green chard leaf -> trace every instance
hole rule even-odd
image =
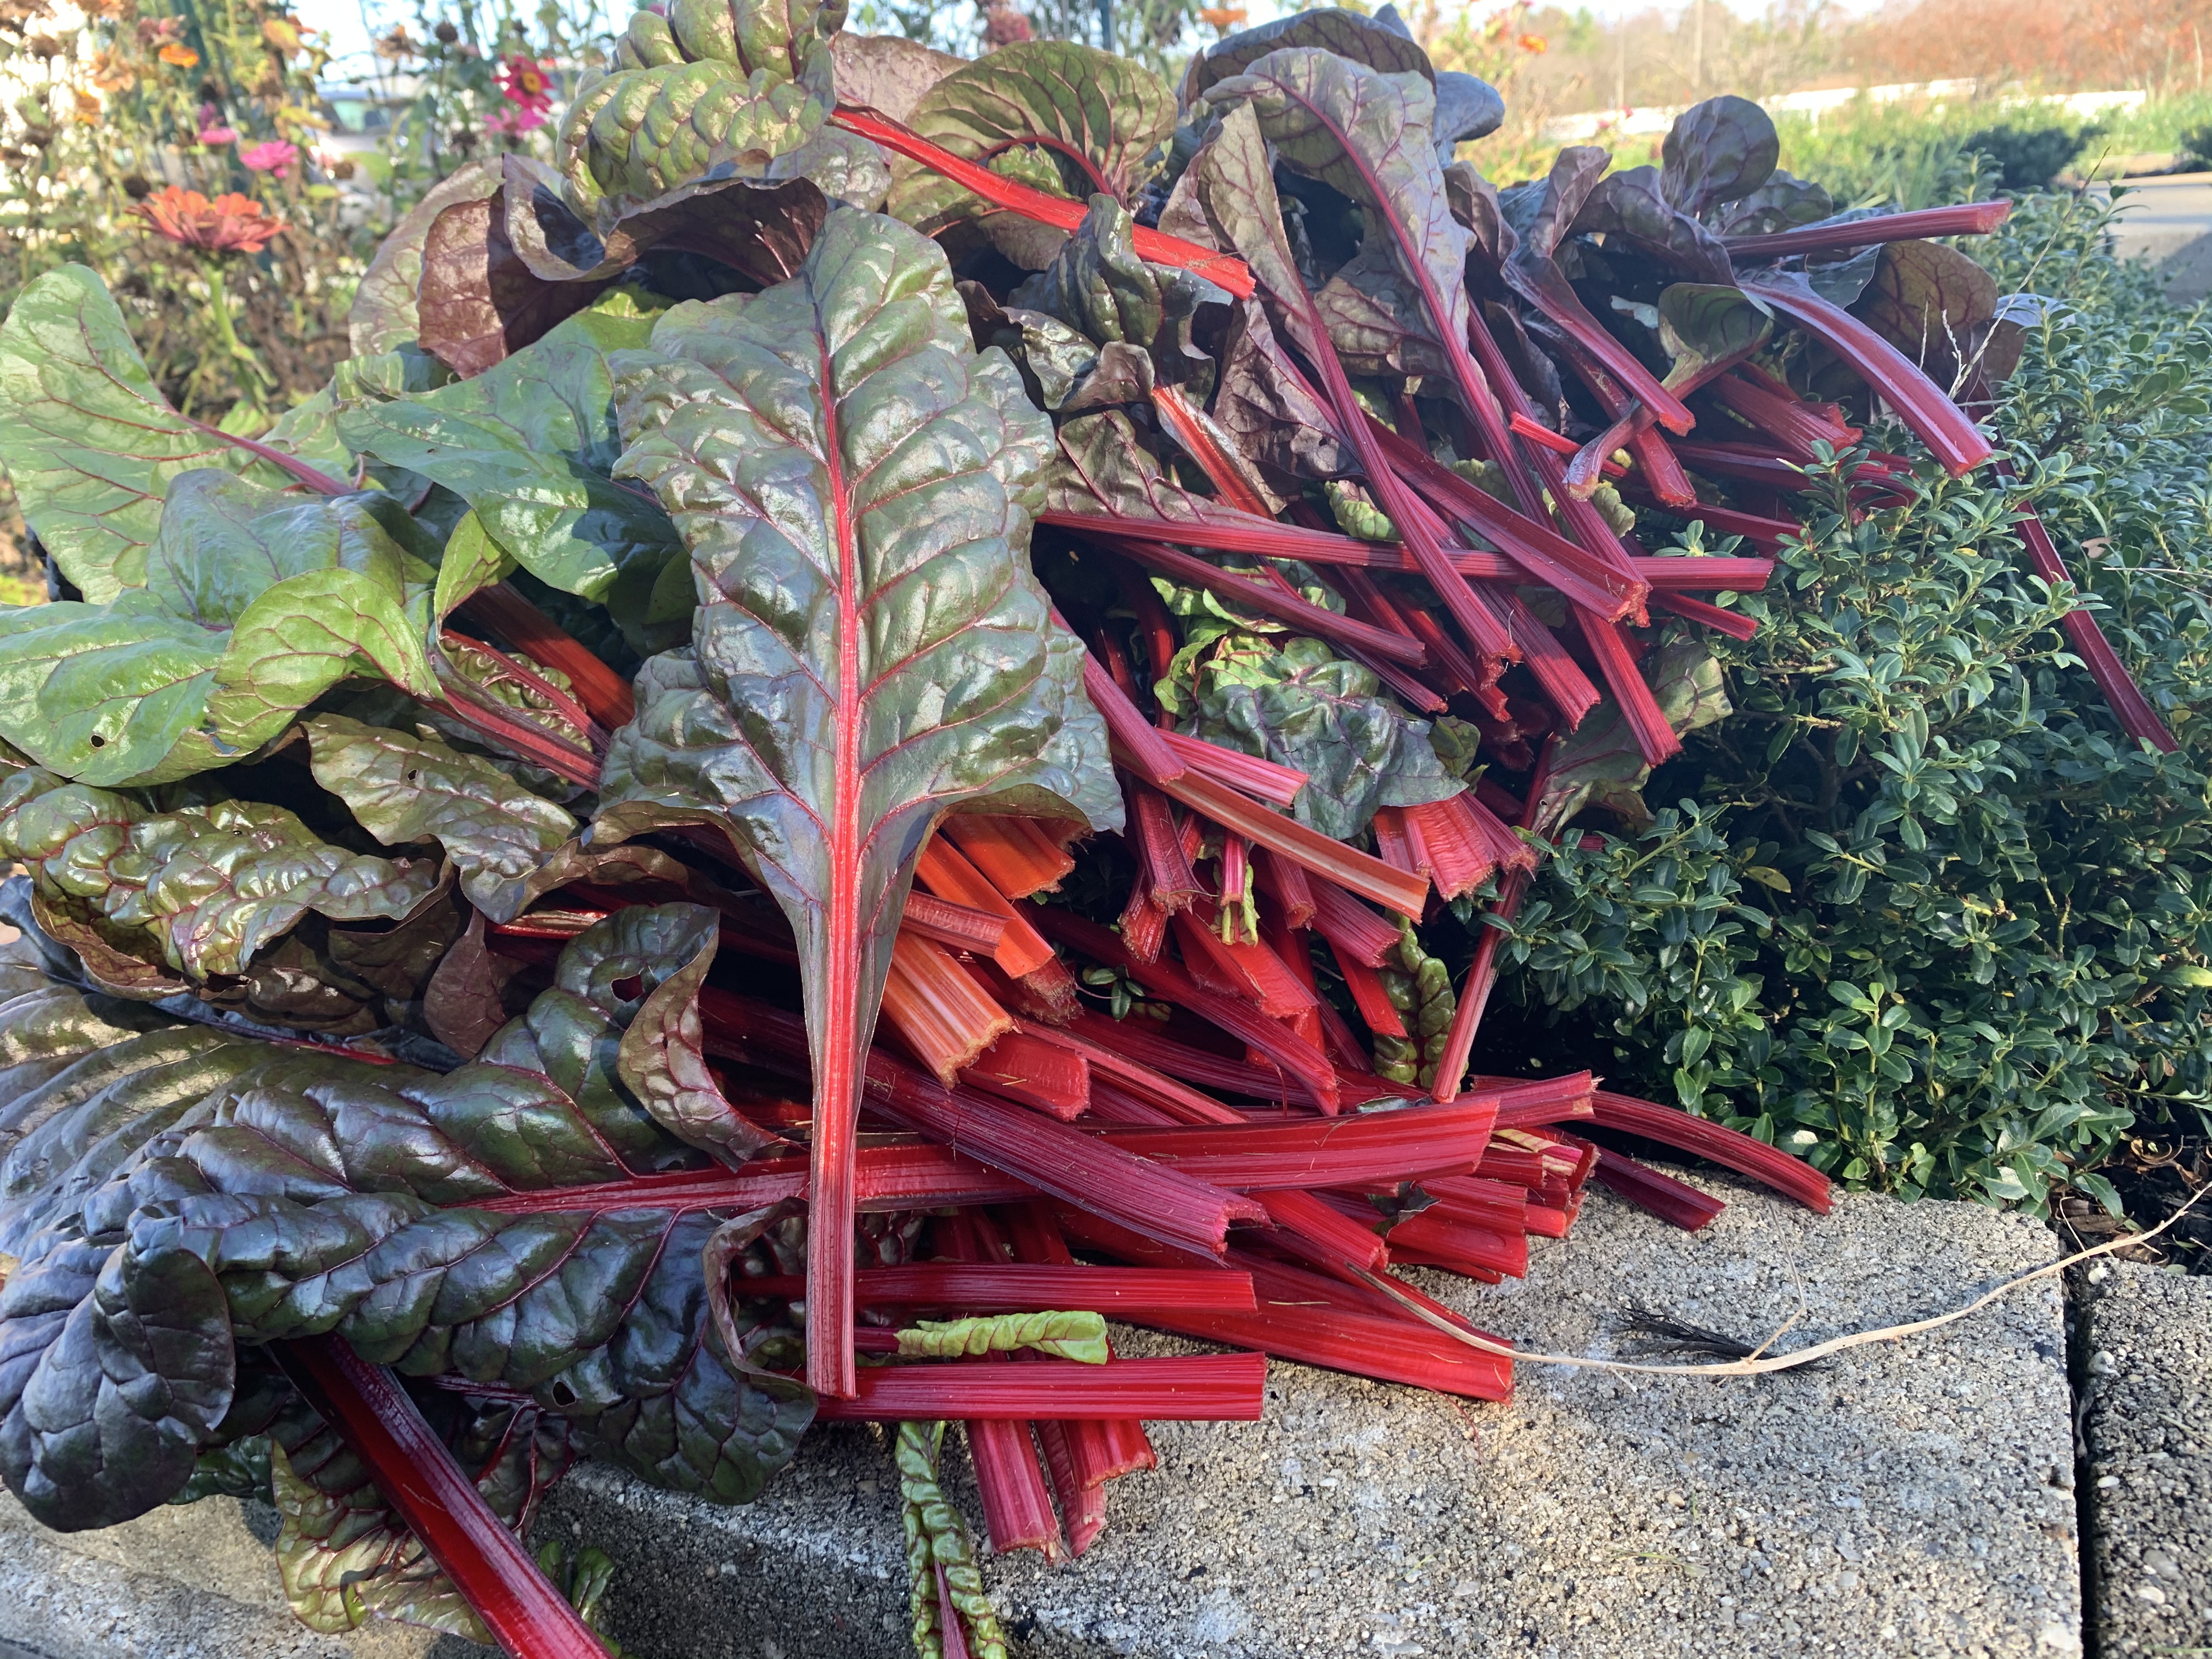
[[[921,136],[953,155],[1051,193],[1082,202],[1102,191],[1128,207],[1148,175],[1149,158],[1175,129],[1175,100],[1164,82],[1141,65],[1075,41],[1028,40],[1005,46],[942,77],[917,101],[908,124]],[[990,206],[969,191],[914,161],[896,159],[885,211],[933,236],[975,222],[1003,255],[1028,270],[1043,270],[1065,240],[1066,233]]]
[[[1671,356],[1671,365],[1665,380],[1670,390],[1705,381],[1720,371],[1718,366],[1741,361],[1762,347],[1773,332],[1772,313],[1755,299],[1734,286],[1677,283],[1662,290],[1658,301],[1660,343]]]
[[[358,823],[387,847],[436,840],[454,862],[464,896],[496,921],[511,921],[527,902],[527,881],[551,852],[575,835],[578,822],[562,807],[530,792],[486,758],[460,753],[438,740],[367,726],[337,714],[322,714],[306,723],[316,782],[344,802]]]
[[[1101,723],[1081,694],[1082,645],[1055,623],[1024,553],[1051,432],[1001,352],[973,353],[967,315],[941,249],[895,221],[841,209],[831,213],[799,278],[762,293],[678,307],[655,328],[653,350],[624,364],[621,475],[645,479],[669,507],[690,549],[701,603],[694,647],[652,659],[639,677],[639,717],[617,735],[603,775],[596,840],[689,820],[719,826],[789,918],[799,944],[817,1101],[813,1196],[817,1235],[849,1235],[851,1130],[860,1075],[915,858],[945,811],[979,804],[1109,825],[1120,820]],[[844,1331],[848,1280],[810,1293],[817,1329]],[[851,1362],[841,1336],[814,1346],[834,1382]]]
[[[170,485],[155,543],[145,551],[143,581],[105,605],[70,602],[0,611],[0,734],[46,768],[94,785],[143,785],[178,779],[234,761],[276,736],[297,711],[352,674],[377,676],[419,697],[440,695],[422,647],[432,570],[416,553],[416,532],[399,504],[381,495],[304,498],[271,491],[211,468],[182,474]]]
[[[489,1644],[493,1639],[463,1596],[410,1530],[392,1512],[361,1460],[304,1401],[295,1398],[277,1418],[270,1433],[270,1492],[282,1522],[275,1553],[287,1602],[304,1626],[319,1632],[342,1635],[375,1618],[396,1620]],[[476,1485],[494,1516],[519,1534],[526,1529],[540,1498],[564,1474],[576,1455],[575,1438],[566,1419],[534,1406],[469,1399],[428,1388],[416,1395],[416,1406],[464,1468],[476,1472]]]
[[[338,421],[348,445],[441,484],[467,501],[485,536],[531,574],[556,589],[605,604],[623,622],[625,635],[641,651],[663,648],[680,635],[691,604],[688,584],[681,580],[681,547],[659,506],[607,476],[622,449],[614,419],[611,354],[645,344],[654,327],[653,318],[595,309],[567,319],[532,345],[472,378],[422,396],[349,410]],[[674,566],[678,571],[666,594],[656,588]]]
[[[1586,715],[1579,726],[1561,741],[1547,778],[1533,828],[1547,838],[1587,805],[1597,805],[1639,826],[1652,817],[1639,792],[1651,775],[1627,720],[1614,701],[1608,698]],[[1667,645],[1652,662],[1647,678],[1659,709],[1678,736],[1723,719],[1732,711],[1719,665],[1700,640],[1679,637]]]
[[[665,11],[639,10],[617,43],[611,71],[580,84],[558,138],[559,163],[575,207],[596,216],[604,234],[621,216],[688,184],[732,176],[798,178],[811,170],[787,165],[823,129],[836,100],[830,41],[845,20],[844,4],[816,5],[803,0],[677,0]]]
[[[1335,840],[1348,841],[1365,829],[1377,806],[1424,805],[1461,793],[1462,784],[1444,771],[1430,744],[1428,722],[1411,718],[1384,696],[1372,671],[1338,657],[1321,641],[1298,637],[1280,642],[1232,635],[1218,652],[1194,663],[1199,735],[1308,773],[1311,780],[1292,803],[1294,817]]]
[[[27,1041],[62,1071],[0,1073],[1,1146],[0,1249],[16,1258],[0,1322],[0,1477],[42,1522],[61,1528],[110,1524],[161,1504],[192,1480],[200,1449],[229,1443],[243,1347],[333,1332],[371,1362],[533,1395],[545,1418],[509,1426],[576,1440],[661,1485],[744,1502],[790,1456],[813,1411],[809,1390],[728,1352],[709,1328],[702,1249],[722,1224],[714,1215],[659,1209],[633,1176],[702,1165],[701,1154],[665,1129],[624,1077],[660,1090],[653,1042],[627,1064],[625,1029],[714,944],[714,913],[678,906],[625,911],[570,942],[547,989],[472,1062],[447,1075],[244,1042],[203,1027],[164,1026],[119,1043],[71,992],[30,992],[7,1006],[0,1050]],[[437,1586],[400,1571],[404,1553],[368,1547],[351,1601],[334,1553],[387,1523],[374,1491],[310,1448],[319,1428],[294,1409],[270,1432],[289,1469],[287,1589],[331,1619],[410,1604]],[[503,1519],[526,1510],[528,1471],[499,1460],[484,1494]],[[578,1205],[553,1189],[602,1185],[605,1201]]]
[[[147,552],[161,522],[163,498],[172,481],[191,470],[215,467],[283,482],[276,470],[167,406],[137,349],[121,313],[96,274],[72,264],[47,272],[21,290],[0,327],[0,460],[17,493],[22,515],[67,577],[92,604],[106,604],[143,580]]]

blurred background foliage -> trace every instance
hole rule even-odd
[[[346,352],[345,320],[359,278],[385,233],[432,185],[469,157],[506,148],[550,155],[550,113],[567,78],[602,60],[619,18],[590,0],[551,0],[534,12],[464,0],[382,25],[368,63],[343,82],[333,76],[330,38],[276,0],[0,0],[0,310],[40,272],[73,261],[100,270],[125,309],[152,372],[176,407],[194,416],[249,435],[321,387]],[[282,227],[255,246],[205,246],[158,228],[147,207],[189,203],[173,191],[235,204]],[[0,599],[30,598],[20,520],[0,494]]]

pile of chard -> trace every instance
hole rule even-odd
[[[0,852],[14,860],[0,1050],[0,1475],[48,1525],[95,1528],[211,1492],[273,1495],[287,1592],[318,1629],[403,1617],[544,1656],[593,1653],[605,1559],[520,1544],[538,1498],[580,1454],[726,1502],[752,1498],[819,1418],[896,1423],[917,1646],[932,1655],[1003,1650],[966,1528],[937,1483],[944,1423],[964,1422],[990,1547],[1080,1554],[1107,1525],[1107,1482],[1152,1463],[1146,1419],[1257,1418],[1266,1354],[1488,1401],[1511,1389],[1500,1346],[1401,1269],[1497,1282],[1570,1227],[1590,1179],[1687,1228],[1719,1204],[1582,1133],[1610,1129],[1716,1159],[1824,1209],[1826,1181],[1766,1145],[1573,1077],[1485,1076],[1477,1040],[1503,932],[1540,854],[1583,810],[1630,811],[1647,774],[1728,707],[1703,631],[1733,633],[1800,510],[1876,510],[1931,463],[1961,474],[1996,457],[1969,410],[1995,397],[2028,314],[1942,238],[1992,229],[2003,204],[1887,216],[1844,211],[1786,173],[1759,108],[1723,97],[1684,115],[1655,171],[1570,149],[1546,179],[1498,191],[1454,152],[1498,119],[1488,88],[1434,70],[1391,15],[1309,12],[1213,46],[1173,92],[1143,68],[1074,44],[1024,42],[973,64],[842,31],[839,9],[680,0],[633,19],[611,70],[578,91],[552,167],[509,155],[448,179],[392,234],[363,281],[338,378],[254,441],[167,406],[99,278],[72,266],[33,283],[0,328],[0,454],[63,597],[0,617]],[[2086,611],[2072,635],[2131,735],[2172,744]],[[1212,1357],[1115,1358],[1106,1318],[1219,1343]],[[1886,410],[1933,462],[1859,445]],[[2026,507],[2039,574],[2066,573]]]

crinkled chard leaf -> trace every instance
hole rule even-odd
[[[1638,825],[1651,817],[1639,792],[1651,773],[1628,720],[1614,700],[1608,699],[1586,715],[1579,726],[1560,742],[1536,809],[1534,829],[1547,838],[1589,805],[1601,806]],[[1725,718],[1731,711],[1720,668],[1708,649],[1696,639],[1678,638],[1662,649],[1646,675],[1657,706],[1678,737]]]
[[[316,781],[344,802],[358,823],[387,847],[436,840],[459,868],[461,890],[472,904],[500,922],[513,920],[526,902],[525,883],[552,851],[574,836],[579,823],[567,811],[522,787],[489,760],[459,752],[438,741],[362,724],[339,715],[324,714],[306,723]]]
[[[1105,512],[1127,516],[1253,526],[1253,516],[1187,489],[1177,483],[1142,442],[1127,414],[1109,409],[1065,420],[1057,434],[1060,450],[1047,476],[1046,505],[1055,513]]]
[[[1084,222],[1063,244],[1048,267],[1014,289],[1009,304],[1051,314],[1100,345],[1121,342],[1149,348],[1164,322],[1163,275],[1136,255],[1133,243],[1133,218],[1110,194],[1093,193]]]
[[[1024,550],[1051,430],[1002,353],[973,354],[966,312],[941,249],[895,221],[842,209],[831,214],[799,278],[763,293],[676,307],[655,330],[653,352],[624,364],[623,475],[645,479],[671,510],[690,548],[701,606],[693,649],[652,660],[639,677],[639,717],[617,735],[602,776],[599,836],[617,836],[676,819],[716,823],[789,917],[800,947],[817,1098],[816,1204],[846,1182],[860,1074],[915,857],[945,810],[981,801],[1105,825],[1120,818],[1100,722],[1081,692],[1082,645],[1054,623]]]
[[[1203,397],[1212,386],[1214,362],[1193,344],[1190,334],[1201,306],[1228,304],[1227,294],[1194,272],[1151,265],[1136,255],[1133,240],[1134,218],[1115,198],[1103,192],[1093,195],[1085,221],[1062,244],[1048,268],[1018,286],[1009,298],[1013,314],[1048,316],[1068,326],[1098,352],[1093,384],[1065,389],[1046,406],[1057,410],[1149,399],[1155,384],[1177,385],[1189,396]],[[969,299],[971,322],[976,316],[976,301]]]
[[[616,1067],[621,1081],[661,1127],[678,1139],[737,1164],[773,1139],[738,1115],[722,1095],[706,1067],[696,997],[715,952],[720,924],[717,913],[701,905],[673,904],[623,908],[585,934],[562,956],[556,983],[624,1027]]]
[[[230,799],[164,813],[150,811],[129,797],[72,782],[38,769],[25,769],[0,783],[0,850],[27,866],[40,896],[144,935],[167,964],[193,980],[242,973],[255,956],[312,911],[334,921],[396,921],[408,915],[436,892],[434,860],[392,861],[349,853],[324,842],[285,808]]]
[[[424,245],[433,226],[446,209],[458,203],[484,200],[499,189],[501,177],[501,162],[494,158],[467,162],[431,189],[383,240],[361,282],[349,318],[349,343],[356,358],[393,351],[418,339],[417,288],[422,275]]]
[[[1180,88],[1180,97],[1186,108],[1222,81],[1242,75],[1261,58],[1276,51],[1295,47],[1316,49],[1386,75],[1418,74],[1433,83],[1437,78],[1426,52],[1407,33],[1378,19],[1336,7],[1303,11],[1228,35],[1191,59]]]
[[[1376,378],[1449,374],[1449,366],[1425,313],[1421,293],[1406,280],[1395,259],[1376,240],[1336,271],[1316,295],[1316,305],[1347,373],[1356,376]]]
[[[223,1291],[205,1261],[173,1245],[109,1254],[93,1276],[89,1291],[64,1314],[0,1425],[0,1466],[21,1503],[35,1516],[63,1531],[110,1525],[143,1512],[149,1489],[165,1498],[191,1476],[202,1439],[211,1434],[229,1407],[236,1364]],[[11,1294],[0,1306],[0,1334],[14,1325]],[[34,1281],[27,1299],[36,1306],[42,1286]]]
[[[967,60],[902,36],[866,35],[842,30],[830,41],[839,101],[873,109],[899,122],[908,122],[916,103],[937,81],[963,66]]]
[[[145,551],[143,582],[106,605],[70,602],[0,612],[0,732],[42,765],[95,784],[164,782],[228,763],[277,735],[294,714],[343,679],[359,673],[383,678],[417,696],[438,696],[422,646],[431,569],[415,555],[416,532],[398,504],[378,494],[308,500],[270,491],[212,468],[182,474],[171,484],[154,544]]]
[[[1175,101],[1164,83],[1144,66],[1077,42],[1032,40],[1006,46],[941,78],[916,103],[908,123],[918,134],[962,159],[973,161],[1040,189],[1081,202],[1101,191],[1130,204],[1147,174],[1148,159],[1175,128]],[[1001,253],[1028,270],[1042,270],[1065,239],[1065,233],[992,207],[963,187],[911,161],[898,160],[885,210],[930,235],[977,220]]]
[[[1697,104],[1675,119],[1662,143],[1662,190],[1668,203],[1686,213],[1702,217],[1721,204],[1741,201],[1759,190],[1771,178],[1779,156],[1779,139],[1771,119],[1759,105],[1740,96],[1725,95]]]
[[[1200,734],[1309,774],[1311,780],[1292,803],[1296,818],[1335,840],[1349,840],[1365,829],[1377,806],[1425,805],[1462,793],[1462,783],[1445,772],[1431,745],[1427,722],[1411,718],[1380,694],[1380,684],[1370,670],[1339,658],[1322,641],[1300,637],[1275,642],[1253,637],[1200,665],[1196,687]]]
[[[835,102],[830,39],[842,26],[847,8],[799,0],[677,0],[664,10],[640,10],[618,41],[611,72],[580,84],[559,135],[560,165],[574,204],[608,230],[623,214],[694,181],[733,176],[765,177],[821,131]]]
[[[790,1455],[812,1413],[808,1390],[722,1356],[708,1326],[702,1252],[719,1218],[653,1209],[650,1189],[580,1209],[547,1194],[699,1163],[617,1076],[624,1030],[658,990],[680,981],[714,930],[713,913],[681,906],[612,918],[570,943],[545,991],[472,1062],[446,1076],[237,1041],[199,1027],[152,1031],[120,1046],[167,1042],[176,1052],[109,1057],[105,1029],[62,992],[0,1039],[31,1060],[80,1057],[51,1075],[10,1071],[0,1120],[33,1126],[15,1141],[0,1204],[0,1248],[21,1258],[0,1297],[0,1475],[49,1525],[103,1525],[161,1504],[192,1477],[194,1448],[221,1442],[237,1346],[336,1332],[365,1358],[416,1376],[450,1372],[493,1389],[529,1390],[605,1454],[664,1484],[743,1502]],[[191,1074],[222,1049],[217,1074]]]
[[[1292,478],[1339,478],[1358,471],[1358,459],[1336,430],[1334,417],[1291,359],[1257,299],[1240,301],[1228,343],[1223,352],[1212,411],[1215,422],[1246,459]]]
[[[295,1398],[279,1416],[270,1436],[270,1492],[282,1522],[275,1553],[287,1601],[303,1624],[318,1632],[337,1635],[358,1628],[373,1617],[404,1621],[488,1644],[493,1640],[471,1608],[411,1532],[389,1508],[362,1462],[309,1406]],[[469,1399],[428,1389],[417,1396],[418,1407],[474,1481],[495,1516],[519,1534],[526,1530],[540,1499],[572,1463],[576,1451],[568,1420],[532,1406]]]
[[[1090,337],[1055,316],[1019,307],[1002,307],[982,284],[966,281],[957,285],[968,309],[975,343],[979,352],[997,346],[1020,368],[1032,401],[1056,414],[1100,363],[1101,349]]]
[[[97,275],[74,264],[46,272],[18,294],[0,329],[0,404],[9,413],[0,428],[0,462],[14,486],[23,516],[66,576],[92,604],[106,604],[143,580],[146,554],[161,522],[163,498],[172,481],[193,469],[216,467],[283,482],[276,471],[170,408],[161,395],[114,301]]]
[[[610,605],[640,650],[665,647],[667,638],[653,642],[644,621],[655,584],[682,550],[658,505],[607,477],[622,448],[614,418],[611,353],[645,344],[654,325],[651,318],[596,309],[569,319],[533,345],[469,380],[422,397],[349,411],[339,421],[348,444],[440,483],[467,501],[486,534],[533,575],[555,588]]]

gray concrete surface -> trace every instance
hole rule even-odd
[[[1026,1659],[1274,1659],[1292,1655],[1532,1655],[1542,1659],[1833,1654],[2061,1659],[2081,1651],[2069,1402],[2057,1285],[2039,1285],[1936,1337],[1855,1351],[1823,1370],[1757,1382],[1638,1377],[1528,1366],[1511,1407],[1465,1405],[1287,1364],[1274,1367],[1262,1423],[1156,1427],[1161,1468],[1115,1484],[1109,1530],[1082,1562],[1052,1569],[1029,1555],[989,1564],[992,1588]],[[1705,1234],[1682,1235],[1596,1194],[1571,1242],[1540,1247],[1527,1282],[1491,1289],[1432,1280],[1482,1323],[1535,1346],[1601,1358],[1625,1353],[1619,1310],[1639,1303],[1759,1340],[1794,1317],[1782,1346],[1939,1310],[2054,1252],[2046,1230],[1972,1206],[1849,1200],[1826,1219],[1703,1176],[1732,1204]],[[620,1565],[609,1608],[612,1633],[644,1659],[891,1659],[906,1652],[896,1485],[879,1434],[826,1426],[758,1504],[736,1511],[690,1504],[587,1467],[556,1493],[540,1524],[608,1549]],[[208,1555],[192,1607],[204,1646],[142,1647],[123,1571],[0,1516],[0,1635],[58,1659],[121,1653],[335,1653],[279,1634],[267,1570]],[[46,1603],[85,1605],[72,1630],[115,1618],[115,1638],[37,1647],[58,1611],[16,1614],[27,1541],[74,1575]],[[216,1624],[255,1608],[264,1624],[232,1640]],[[141,1577],[176,1559],[128,1544]],[[213,1518],[236,1545],[246,1532],[236,1505]],[[1128,1351],[1173,1352],[1173,1340],[1130,1334]],[[955,1492],[977,1514],[961,1460],[951,1460]]]
[[[2212,1278],[2180,1276],[2146,1267],[2099,1262],[2084,1273],[2082,1441],[2089,1476],[2089,1569],[2096,1587],[2095,1646],[2104,1656],[2212,1652]]]
[[[419,1630],[378,1624],[344,1638],[314,1634],[299,1623],[285,1606],[271,1549],[278,1522],[274,1508],[224,1498],[158,1510],[139,1520],[97,1532],[61,1534],[40,1528],[10,1497],[0,1492],[0,1659],[477,1659],[490,1650]]]
[[[2159,269],[2168,297],[2187,305],[2212,296],[2212,173],[2131,180],[2122,202],[2117,235],[2118,250],[2124,258],[2147,258]]]

